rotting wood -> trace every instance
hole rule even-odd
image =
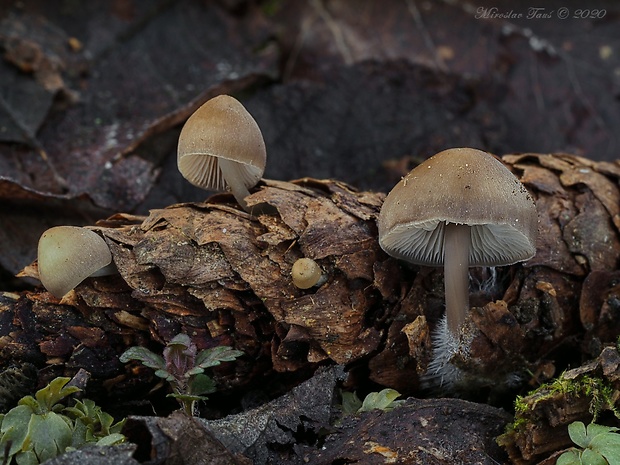
[[[153,381],[147,370],[122,366],[116,357],[129,346],[162,344],[181,332],[189,334],[201,348],[227,343],[245,352],[248,356],[215,372],[221,387],[241,385],[269,371],[284,372],[310,368],[321,363],[336,363],[369,370],[368,376],[377,383],[398,389],[405,394],[415,394],[431,351],[429,335],[443,311],[443,280],[441,270],[408,266],[386,256],[377,244],[375,222],[384,194],[358,191],[340,182],[307,178],[292,182],[264,181],[247,200],[258,212],[255,217],[236,209],[229,195],[217,195],[204,202],[180,204],[153,211],[146,219],[120,213],[92,227],[106,238],[120,273],[117,277],[88,279],[60,302],[45,292],[25,292],[18,296],[6,294],[1,298],[0,359],[3,363],[28,361],[47,368],[48,376],[84,368],[93,372],[93,383],[104,382],[110,392]],[[521,370],[551,375],[564,367],[595,356],[614,334],[620,334],[620,318],[612,318],[618,306],[617,267],[620,256],[619,222],[614,204],[619,195],[620,164],[600,163],[564,154],[519,154],[502,158],[535,197],[540,221],[537,256],[527,263],[499,269],[494,279],[473,268],[472,311],[466,327],[472,339],[471,358],[458,361],[461,368],[487,379]],[[316,260],[329,277],[319,288],[300,290],[291,283],[290,268],[302,255]],[[36,277],[36,263],[22,274]],[[598,299],[580,299],[594,293]]]
[[[615,427],[620,422],[610,412],[618,413],[618,400],[620,396],[620,355],[616,347],[610,345],[602,351],[599,357],[577,368],[565,372],[555,381],[541,387],[518,401],[514,425],[499,439],[499,443],[508,451],[512,463],[519,465],[528,465],[536,463],[553,452],[565,449],[573,445],[568,434],[568,425],[575,421],[582,421],[586,424],[598,418],[605,417],[604,421],[614,423]]]

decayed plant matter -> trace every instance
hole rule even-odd
[[[263,181],[247,199],[248,206],[261,205],[260,214],[252,216],[237,208],[229,195],[216,195],[204,202],[180,204],[153,211],[145,218],[120,213],[98,224],[95,229],[109,244],[119,276],[87,279],[60,301],[44,291],[1,296],[0,304],[9,324],[1,326],[1,360],[31,360],[42,365],[52,357],[59,368],[66,362],[92,372],[94,383],[107,380],[108,390],[126,393],[128,387],[152,382],[152,373],[145,370],[127,371],[117,357],[130,346],[165,343],[181,332],[191,335],[199,350],[219,345],[231,346],[248,354],[230,367],[217,368],[212,377],[223,388],[244,384],[269,370],[291,372],[330,362],[366,370],[371,380],[400,392],[405,396],[419,392],[419,378],[426,370],[432,347],[429,334],[444,313],[443,276],[441,269],[409,266],[385,255],[377,243],[376,219],[385,194],[358,191],[338,181],[304,179],[292,182]],[[524,184],[536,202],[540,225],[536,257],[523,264],[489,270],[472,269],[471,307],[462,337],[468,338],[468,353],[456,354],[452,362],[460,370],[467,385],[515,387],[522,383],[547,381],[567,367],[597,356],[605,343],[614,342],[620,331],[620,319],[613,317],[620,308],[620,190],[620,164],[594,161],[566,154],[523,154],[503,156],[503,160]],[[302,256],[315,260],[327,278],[320,286],[303,290],[294,285],[290,275],[293,263]],[[25,269],[25,275],[36,276],[36,265]]]

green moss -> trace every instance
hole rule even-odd
[[[506,435],[512,434],[521,430],[530,422],[538,404],[560,396],[576,399],[584,397],[589,398],[589,411],[595,421],[602,411],[611,411],[620,420],[620,411],[615,404],[615,389],[611,383],[601,378],[588,375],[579,376],[573,379],[566,379],[563,373],[560,377],[549,383],[544,384],[532,391],[526,396],[517,396],[514,403],[515,413],[515,420],[506,426]]]
[[[526,402],[524,397],[520,395],[518,395],[516,399],[514,404],[515,410],[515,416],[518,416],[523,414],[528,411],[529,407],[528,403]]]

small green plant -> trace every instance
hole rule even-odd
[[[556,465],[616,465],[620,464],[620,434],[616,433],[619,428],[603,426],[591,422],[587,427],[581,422],[573,422],[568,427],[569,436],[574,443],[582,449],[573,448],[562,454],[558,459]]]
[[[365,397],[363,401],[359,398],[355,392],[342,392],[342,409],[345,414],[351,414],[365,412],[376,409],[387,411],[391,410],[405,402],[402,400],[395,400],[401,395],[398,391],[388,388],[378,392],[371,392]]]
[[[155,375],[169,382],[173,390],[169,396],[176,398],[186,413],[190,416],[194,414],[197,401],[206,400],[206,395],[216,391],[214,380],[204,373],[205,369],[218,365],[224,362],[233,361],[244,353],[227,346],[219,346],[198,352],[197,347],[186,334],[181,333],[168,342],[163,351],[163,357],[143,347],[138,346],[130,348],[120,356],[121,362],[126,363],[131,360],[136,360],[148,367],[155,369]]]
[[[29,396],[23,397],[14,408],[0,417],[0,447],[5,453],[5,464],[30,465],[38,464],[55,457],[69,450],[81,447],[87,443],[95,443],[99,445],[111,445],[123,442],[126,438],[120,433],[124,420],[113,425],[113,418],[90,400],[76,401],[71,408],[59,402],[81,389],[74,386],[65,386],[71,378],[56,378],[46,387],[36,392],[35,397]]]

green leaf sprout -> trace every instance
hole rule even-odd
[[[576,421],[570,424],[568,427],[569,436],[574,443],[582,449],[573,448],[561,455],[556,462],[557,465],[613,465],[620,464],[620,434],[616,433],[619,429],[614,427],[609,427],[591,423],[586,427],[583,422]]]
[[[5,464],[34,465],[57,456],[68,450],[78,448],[88,443],[95,443],[99,445],[114,445],[122,442],[126,439],[120,432],[125,421],[114,424],[113,418],[90,400],[76,401],[71,408],[59,402],[80,390],[77,386],[66,386],[70,379],[65,377],[52,380],[49,385],[37,392],[34,397],[30,396],[23,397],[14,408],[0,417],[0,448],[5,451]]]
[[[144,365],[155,370],[155,375],[169,382],[174,392],[168,396],[175,397],[188,415],[194,415],[197,401],[209,399],[205,396],[216,391],[215,383],[208,375],[204,374],[205,369],[213,367],[225,362],[233,361],[244,353],[227,346],[219,346],[198,352],[197,347],[186,334],[181,333],[168,342],[163,351],[163,357],[156,354],[146,348],[137,346],[130,348],[120,356],[120,361],[125,364],[131,360],[138,360]]]
[[[343,413],[350,414],[365,412],[377,409],[388,411],[397,407],[403,403],[403,400],[395,400],[401,395],[397,390],[387,388],[377,392],[371,392],[365,397],[363,401],[358,397],[356,393],[346,392],[342,392],[342,403]]]

